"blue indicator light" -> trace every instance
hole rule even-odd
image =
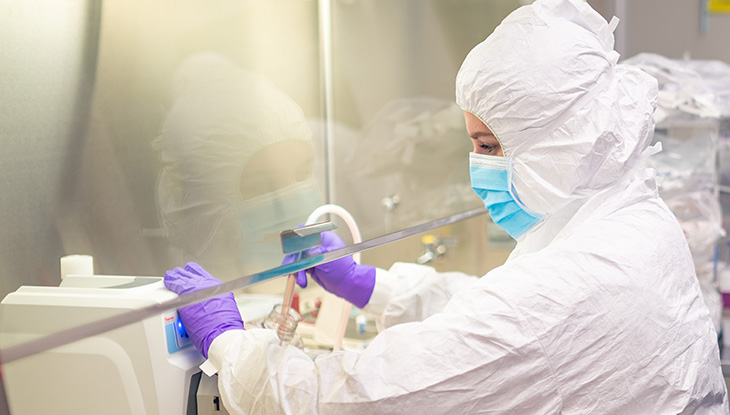
[[[181,320],[178,317],[177,322],[177,330],[180,337],[185,338],[189,338],[189,337],[183,324]]]
[[[165,334],[167,342],[167,348],[169,353],[172,354],[176,352],[192,346],[192,342],[183,324],[177,315],[165,317]]]

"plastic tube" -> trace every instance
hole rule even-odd
[[[307,225],[317,222],[321,216],[328,214],[335,214],[341,218],[347,225],[351,233],[354,243],[359,243],[363,241],[358,227],[354,219],[348,211],[339,205],[331,204],[325,204],[314,210],[309,216],[306,222]],[[360,253],[356,253],[352,255],[356,262],[360,264]]]
[[[280,345],[282,345],[288,335],[285,330],[290,326],[286,324],[289,316],[296,282],[296,274],[290,274],[287,278],[287,280],[284,297],[280,312],[281,321],[279,325],[279,329],[277,330],[277,334],[280,339]]]
[[[345,209],[338,205],[330,204],[326,204],[319,207],[312,212],[307,219],[306,224],[316,223],[322,216],[329,214],[334,214],[340,217],[348,227],[351,233],[354,244],[362,242],[362,238],[358,227],[352,215]],[[345,302],[335,336],[333,347],[333,351],[341,350],[342,343],[349,319],[350,312],[352,307],[351,303]],[[352,256],[356,263],[360,263],[360,253],[357,253]]]

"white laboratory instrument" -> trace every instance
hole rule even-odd
[[[176,311],[172,310],[129,325],[8,363],[3,366],[3,376],[12,414],[226,414],[216,395],[215,378],[200,377],[199,365],[205,360],[184,333]],[[176,294],[165,288],[161,277],[110,276],[106,275],[67,275],[58,287],[24,286],[6,296],[0,304],[0,337],[3,348],[94,321],[175,298]],[[263,318],[281,297],[244,295],[237,298],[242,314],[250,319]]]
[[[181,330],[177,314],[174,310],[142,321],[6,364],[3,369],[11,412],[15,414],[93,414],[185,414],[191,379],[204,359]],[[95,276],[67,275],[59,287],[24,286],[5,297],[0,306],[0,331],[4,339],[16,344],[107,317],[175,298],[176,294],[166,289],[160,277]]]

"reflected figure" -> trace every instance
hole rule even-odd
[[[462,110],[453,102],[429,97],[419,97],[390,101],[361,130],[354,145],[355,150],[349,153],[343,164],[350,171],[356,171],[362,177],[355,188],[342,183],[338,190],[338,197],[350,212],[358,218],[358,223],[365,234],[374,236],[400,229],[478,206],[469,183],[469,171],[464,162],[471,145],[463,138],[468,136],[464,123]]]
[[[174,77],[174,102],[153,145],[159,153],[162,166],[157,185],[158,209],[166,235],[179,261],[194,260],[215,271],[219,278],[226,280],[279,265],[283,256],[279,241],[279,231],[297,226],[321,203],[321,197],[313,176],[313,151],[310,131],[302,110],[294,101],[263,77],[240,68],[224,57],[213,53],[198,53],[183,60]]]

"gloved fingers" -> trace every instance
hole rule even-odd
[[[309,275],[311,278],[313,280],[319,285],[326,289],[325,285],[326,285],[324,281],[320,278],[323,273],[321,273],[317,272],[317,270],[313,268]]]
[[[352,256],[346,256],[330,262],[323,264],[317,266],[316,268],[319,273],[324,274],[331,274],[333,273],[340,274],[343,276],[348,274],[352,269],[354,265],[355,267],[355,262]]]
[[[306,288],[307,284],[307,277],[304,271],[297,272],[296,282],[301,288]],[[287,265],[296,262],[297,258],[297,254],[286,255],[281,264],[282,265]]]
[[[227,293],[220,296],[181,308],[177,311],[188,334],[198,350],[207,358],[207,353],[211,343],[218,335],[228,330],[237,329],[244,330],[244,325],[239,310],[232,293]]]
[[[306,251],[307,257],[311,257],[324,254],[338,249],[344,248],[346,245],[342,241],[337,235],[330,231],[326,231],[322,233],[322,244],[315,247],[311,248]]]
[[[204,312],[210,314],[216,314],[215,318],[227,318],[229,319],[235,315],[235,320],[241,320],[241,318],[239,310],[232,293],[227,293],[204,301],[200,303]]]
[[[183,275],[185,274],[185,270],[179,267],[176,267],[172,269],[167,271],[166,272],[165,277],[171,281],[175,281],[187,278]]]
[[[170,290],[180,295],[186,291],[186,288],[190,286],[187,282],[188,278],[184,275],[185,273],[183,269],[179,267],[173,269],[166,272],[163,280],[165,286]]]
[[[203,267],[198,264],[194,262],[188,262],[185,266],[185,270],[191,273],[201,277],[205,279],[213,280],[220,283],[220,281],[207,272]]]
[[[175,292],[179,295],[185,294],[214,286],[222,283],[204,270],[200,265],[193,263],[188,263],[184,269],[179,267],[169,270],[165,273],[164,282],[165,286],[170,290]]]
[[[307,286],[307,276],[305,271],[299,271],[297,274],[296,281],[298,285],[302,288],[306,288]]]
[[[334,250],[344,248],[346,245],[337,235],[331,231],[326,231],[322,233],[322,243],[315,247],[305,250],[305,257],[310,257],[323,254]],[[299,254],[294,254],[290,254],[285,256],[280,265],[288,265],[298,260]],[[304,225],[305,224],[301,224],[300,227]]]
[[[297,254],[289,254],[284,257],[281,263],[282,267],[284,265],[292,264],[290,263],[296,262],[297,258]]]
[[[322,233],[322,242],[321,247],[325,249],[324,253],[325,252],[329,252],[334,250],[343,248],[346,246],[345,244],[338,235],[331,231],[326,231]]]

